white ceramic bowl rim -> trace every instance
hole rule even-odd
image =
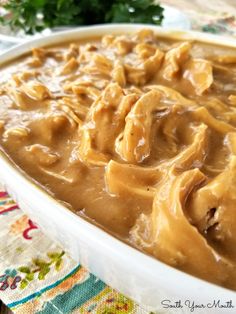
[[[189,295],[191,288],[191,295],[195,295],[200,300],[205,299],[205,300],[217,298],[222,300],[231,299],[236,300],[236,293],[230,290],[215,285],[194,277],[171,267],[151,257],[146,255],[118,240],[102,230],[77,216],[36,186],[11,165],[5,156],[1,153],[0,160],[0,166],[1,170],[0,177],[10,191],[16,191],[19,187],[24,187],[24,191],[28,191],[26,198],[30,199],[30,195],[34,195],[44,203],[50,204],[50,213],[46,212],[54,219],[56,217],[65,224],[69,224],[70,228],[78,230],[79,237],[86,243],[91,242],[102,250],[108,252],[113,258],[118,260],[125,265],[126,271],[135,274],[142,272],[142,277],[152,278],[152,281],[157,281],[158,285],[169,289],[173,294],[178,295],[178,290],[183,295]],[[180,31],[163,29],[156,26],[137,24],[111,24],[107,25],[98,25],[70,30],[51,34],[42,38],[37,38],[14,47],[0,55],[0,64],[11,61],[30,51],[31,48],[52,45],[62,42],[90,37],[99,36],[109,33],[115,34],[134,32],[142,28],[147,28],[152,29],[161,37],[166,37],[178,39],[185,39],[196,40],[209,43],[232,47],[236,47],[236,43],[235,39],[223,37],[190,31]],[[14,180],[9,179],[14,177]]]

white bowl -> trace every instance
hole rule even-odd
[[[9,193],[26,213],[39,224],[45,233],[62,244],[70,253],[74,259],[78,261],[106,283],[142,305],[148,306],[153,311],[159,311],[163,313],[190,313],[187,299],[198,305],[204,304],[205,308],[200,313],[236,313],[236,307],[236,293],[199,279],[166,265],[151,257],[146,255],[118,240],[102,230],[84,220],[70,211],[50,196],[31,181],[1,153],[0,158],[0,179]],[[66,41],[107,34],[134,32],[142,28],[151,28],[161,37],[169,37],[179,39],[193,39],[236,48],[236,41],[233,39],[195,32],[167,30],[155,26],[122,24],[109,24],[75,29],[53,34],[46,37],[29,41],[13,48],[0,56],[0,63],[12,60],[27,52],[32,48],[55,44]],[[221,308],[217,307],[209,308],[215,299],[219,306],[232,299],[235,309]],[[180,300],[184,308],[168,308],[163,306],[169,302],[164,300],[170,300],[169,306]]]

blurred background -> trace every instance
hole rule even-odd
[[[161,25],[166,28],[183,29],[191,29],[216,33],[220,33],[234,35],[236,32],[236,0],[210,0],[206,1],[200,0],[127,0],[112,0],[108,1],[92,0],[0,0],[0,49],[5,49],[23,39],[29,38],[32,36],[40,36],[63,29],[78,26],[105,23],[140,23]]]

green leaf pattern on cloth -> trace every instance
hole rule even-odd
[[[80,313],[123,314],[127,313],[134,314],[147,314],[149,311],[140,307],[130,300],[108,287],[104,283],[75,262],[59,245],[49,240],[23,212],[18,207],[4,191],[0,192],[0,275],[0,297],[11,309],[13,313],[26,314],[58,314]],[[25,230],[29,229],[30,225],[30,236],[25,236]]]

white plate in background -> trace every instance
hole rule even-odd
[[[191,28],[191,22],[188,16],[178,9],[175,8],[167,5],[162,5],[162,6],[164,9],[164,14],[163,12],[164,18],[162,23],[162,27],[167,28],[177,29],[186,30],[190,30]]]

